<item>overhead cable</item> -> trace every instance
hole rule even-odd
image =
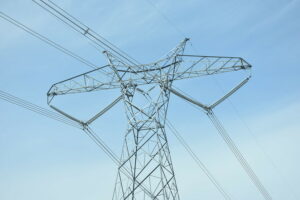
[[[81,128],[81,126],[76,123],[73,122],[75,121],[70,120],[63,116],[57,113],[47,109],[41,107],[25,100],[12,95],[8,93],[1,90],[0,91],[0,99],[4,100],[11,103],[19,106],[44,116],[55,120],[66,124],[77,128]]]
[[[230,196],[229,196],[221,185],[212,174],[205,165],[193,151],[181,135],[171,123],[167,118],[166,123],[166,124],[177,139],[180,143],[185,149],[198,166],[205,174],[217,189],[224,198],[225,200],[229,200],[231,199]]]
[[[52,111],[39,106],[23,99],[17,97],[4,91],[0,90],[0,99],[24,108],[31,111],[44,116],[55,120],[70,126],[80,129],[84,130],[84,131],[104,152],[117,166],[120,166],[121,164],[120,160],[109,146],[88,126],[82,126],[81,124],[67,118],[62,115]],[[154,198],[150,191],[145,187],[144,188],[143,183],[136,179],[137,183],[141,184],[141,187],[145,192],[148,195],[152,198],[156,199],[158,198]],[[132,177],[129,169],[125,168],[121,170],[124,175],[132,179]]]
[[[217,128],[218,132],[225,142],[242,166],[245,171],[252,181],[253,183],[262,195],[266,200],[272,200],[272,198],[269,193],[263,185],[249,164],[240,151],[227,132],[221,123],[215,115],[212,110],[207,113],[207,114],[209,118],[215,127]]]
[[[69,50],[58,44],[46,37],[35,31],[27,26],[16,20],[4,13],[0,11],[0,17],[5,20],[9,22],[19,28],[25,31],[31,35],[35,37],[53,47],[65,54],[88,66],[94,69],[98,68],[98,66],[85,59]]]
[[[159,13],[163,19],[173,27],[174,29],[175,30],[182,36],[185,38],[187,38],[183,31],[179,29],[180,28],[176,26],[172,21],[173,20],[170,20],[168,16],[163,13],[151,0],[144,0],[150,4],[157,12],[158,13]]]
[[[139,62],[117,47],[100,35],[74,17],[68,13],[63,9],[53,2],[49,0],[33,0],[34,4],[35,3],[50,13],[54,16],[77,32],[81,34],[96,45],[100,47],[104,50],[107,50],[114,54],[114,56],[132,65],[137,65],[140,63]]]
[[[287,191],[293,199],[297,200],[298,199],[294,191],[291,186],[291,183],[287,181],[272,159],[270,156],[259,142],[257,138],[246,122],[240,114],[237,107],[235,105],[229,97],[228,101],[234,111],[236,115],[240,120],[243,124],[247,130],[248,133],[252,138],[255,142],[256,144],[264,155],[264,156],[266,159],[272,166],[279,176],[282,182],[280,183],[284,186],[288,185],[288,187],[287,187],[289,191]],[[219,81],[217,79],[213,79],[220,90],[220,91],[225,92]]]
[[[222,138],[224,140],[231,151],[237,159],[250,179],[264,198],[264,199],[268,200],[272,200],[272,199],[269,193],[263,185],[258,177],[253,170],[240,151],[225,129],[221,123],[217,118],[213,112],[210,106],[205,106],[192,98],[184,95],[175,90],[170,90],[171,92],[192,104],[200,107],[204,110],[211,121],[218,131],[218,132]]]

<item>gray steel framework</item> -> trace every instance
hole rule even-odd
[[[165,58],[153,63],[142,65],[132,65],[114,55],[112,52],[108,51],[103,52],[107,57],[109,64],[105,66],[71,78],[53,85],[48,92],[48,103],[50,104],[53,98],[58,95],[88,92],[100,90],[119,88],[122,95],[117,99],[106,109],[95,116],[86,122],[82,122],[72,117],[88,129],[88,125],[91,123],[122,98],[125,108],[128,123],[128,127],[125,136],[122,153],[118,165],[119,165],[113,197],[113,200],[140,199],[175,200],[180,199],[177,186],[165,129],[165,125],[170,93],[175,91],[172,88],[172,83],[177,80],[192,78],[202,76],[250,69],[251,65],[241,58],[237,57],[201,56],[183,54],[188,39],[184,39],[180,44],[167,54]],[[53,108],[62,113],[62,111],[51,105]]]
[[[93,122],[121,100],[124,102],[128,125],[124,141],[123,150],[119,160],[107,147],[103,146],[106,152],[119,165],[113,197],[113,200],[124,200],[128,199],[135,200],[148,200],[152,199],[163,200],[180,200],[165,129],[166,118],[169,100],[171,92],[177,95],[179,94],[172,87],[173,82],[178,80],[235,71],[251,69],[251,65],[241,58],[237,57],[204,56],[190,55],[184,55],[184,50],[188,39],[185,39],[171,51],[162,59],[150,64],[141,64],[132,58],[61,8],[50,0],[32,0],[36,3],[77,32],[81,34],[91,42],[97,48],[99,47],[105,50],[104,53],[108,60],[108,65],[93,70],[57,83],[50,88],[47,94],[48,100],[48,104],[54,109],[72,120],[81,124],[84,131],[92,138],[99,140],[92,130],[89,126]],[[114,101],[89,120],[84,122],[73,117],[51,104],[54,97],[60,95],[89,92],[101,90],[115,89],[119,87],[121,95]],[[231,94],[229,93],[213,105],[216,106]],[[198,105],[202,105],[206,108],[203,104],[197,102]]]
[[[53,85],[48,92],[48,102],[49,106],[72,121],[67,120],[60,115],[42,113],[47,116],[51,117],[71,125],[82,128],[85,132],[119,167],[113,196],[113,200],[136,199],[168,199],[172,200],[179,199],[179,196],[165,130],[167,110],[171,93],[199,107],[205,112],[243,168],[265,199],[273,199],[270,195],[230,137],[221,123],[213,113],[213,109],[247,83],[251,76],[248,77],[221,98],[212,104],[206,105],[172,88],[173,81],[215,74],[251,69],[251,65],[241,58],[235,57],[201,56],[183,54],[187,39],[182,42],[162,59],[156,62],[148,64],[141,64],[137,61],[69,14],[50,0],[32,0],[36,3],[92,42],[92,44],[103,49],[109,64],[98,69],[95,65],[27,27],[1,12],[0,17],[6,20],[64,53],[93,68],[93,70],[60,82]],[[119,88],[121,95],[94,116],[86,121],[82,121],[66,113],[52,104],[54,96],[76,93],[80,93],[111,89]],[[128,122],[128,126],[125,136],[122,154],[120,159],[113,152],[89,126],[91,124],[121,100],[124,102]],[[230,198],[211,176],[209,172],[209,177],[226,200]],[[208,173],[207,169],[202,165],[201,169]],[[38,107],[34,112],[41,112]],[[192,157],[196,156],[192,151]]]

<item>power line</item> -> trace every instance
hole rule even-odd
[[[119,162],[117,157],[109,147],[100,138],[97,134],[93,132],[91,128],[89,127],[85,129],[83,126],[76,122],[67,118],[62,115],[52,111],[39,106],[23,99],[19,98],[1,90],[0,91],[0,99],[21,107],[51,119],[58,121],[76,128],[82,129],[95,141],[97,145],[101,147],[101,148],[113,161],[114,163]]]
[[[287,192],[295,199],[297,199],[296,195],[292,189],[291,186],[291,184],[285,179],[280,171],[274,162],[264,149],[260,143],[259,144],[258,140],[246,122],[242,117],[239,112],[237,108],[234,104],[229,98],[228,101],[230,104],[237,117],[238,117],[244,126],[247,130],[248,133],[252,138],[255,142],[257,147],[259,147],[259,148],[264,155],[265,159],[270,163],[275,171],[277,171],[277,176],[279,172],[279,176],[282,182],[286,182],[284,183],[281,184],[283,185],[287,184],[290,191],[291,192]],[[224,89],[218,80],[214,77],[213,78],[215,84],[216,84],[220,91],[224,93],[225,91]],[[262,189],[262,191],[264,191],[268,193],[266,189]],[[270,196],[270,194],[266,194],[265,196]],[[200,110],[202,109],[197,108]],[[249,75],[252,76],[252,74]],[[182,90],[181,92],[183,92]],[[255,180],[255,177],[254,178]]]
[[[156,10],[158,14],[160,14],[163,19],[172,27],[173,27],[174,30],[178,32],[177,33],[181,36],[185,38],[188,38],[184,32],[185,31],[183,31],[177,26],[173,22],[167,15],[163,12],[150,0],[144,0],[149,4]],[[190,42],[190,45],[193,50],[195,53],[198,52],[197,48],[194,46],[192,42]]]
[[[182,37],[187,38],[183,31],[176,26],[172,21],[173,20],[170,20],[168,16],[163,13],[151,0],[144,0],[150,4],[157,12],[158,13],[159,13],[166,22],[170,24],[170,27],[171,25],[174,29],[175,30],[180,34],[178,35],[184,36]]]
[[[98,66],[83,58],[69,50],[58,44],[46,37],[40,34],[27,26],[16,20],[4,13],[0,11],[0,17],[5,20],[9,22],[19,28],[25,31],[31,35],[35,37],[53,47],[65,54],[88,66],[94,69],[98,68]]]
[[[280,179],[283,181],[281,184],[284,186],[288,185],[288,187],[287,187],[290,191],[290,195],[296,200],[298,199],[293,189],[292,188],[291,183],[286,180],[282,173],[277,166],[271,157],[266,151],[260,143],[250,127],[249,126],[240,114],[237,108],[230,99],[229,102],[231,105],[233,109],[236,113],[236,114],[240,119],[248,131],[249,135],[251,135],[256,144],[260,149],[263,153],[265,157],[269,162],[275,170],[276,172],[277,170],[277,175],[279,174]],[[283,183],[284,181],[286,183]]]
[[[73,127],[84,130],[85,133],[95,142],[97,146],[101,148],[108,157],[118,166],[120,166],[120,161],[116,155],[110,147],[88,126],[85,126],[85,127],[78,123],[65,117],[62,115],[52,111],[39,106],[23,99],[17,97],[4,91],[0,90],[0,99],[21,107],[46,117],[60,122]],[[123,171],[123,172],[128,178],[132,179],[129,169],[125,168],[121,170]],[[147,191],[149,190],[142,185],[141,186],[141,188],[147,193],[151,196],[151,192]],[[137,179],[136,181],[141,184]]]
[[[231,151],[237,159],[246,173],[249,177],[250,179],[257,188],[258,190],[266,200],[270,200],[272,199],[270,195],[257,176],[251,167],[238,148],[225,129],[221,123],[217,118],[211,109],[209,109],[206,113],[209,118],[218,131],[219,134],[225,142]],[[192,102],[186,99],[185,100],[191,104],[192,104]],[[193,100],[193,99],[194,98],[190,97],[189,98]]]
[[[185,149],[189,154],[198,166],[205,174],[217,189],[224,198],[224,199],[228,200],[232,199],[230,197],[223,188],[220,184],[211,173],[205,165],[193,151],[181,135],[171,123],[167,118],[166,123],[167,125],[171,131],[180,143]]]
[[[132,65],[138,65],[139,63],[138,61],[133,58],[116,46],[97,33],[74,17],[68,13],[63,9],[50,0],[33,0],[34,4],[35,3],[61,21],[70,27],[74,30],[79,33],[98,46],[105,50],[109,50],[113,52],[117,58],[118,57],[121,60],[125,61]]]
[[[47,109],[41,107],[25,100],[12,95],[8,93],[1,90],[0,91],[0,97],[1,99],[16,105],[24,108],[31,111],[44,116],[55,120],[63,123],[77,128],[81,128],[78,123],[76,123],[61,115],[57,113]]]
[[[269,193],[263,185],[251,167],[238,148],[226,131],[221,123],[217,118],[213,112],[212,110],[207,113],[207,114],[209,118],[216,128],[217,128],[218,132],[232,152],[238,160],[247,174],[249,176],[253,183],[257,188],[265,199],[268,200],[272,200],[272,198]]]

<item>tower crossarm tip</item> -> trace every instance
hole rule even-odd
[[[189,55],[177,55],[178,60],[182,60],[179,68],[174,77],[175,81],[176,80],[191,78],[195,78],[201,76],[211,75],[223,73],[228,72],[232,72],[242,70],[249,70],[251,69],[251,65],[242,58],[238,57],[231,57],[211,56]]]
[[[96,69],[70,78],[59,82],[52,85],[47,94],[48,99],[48,103],[51,101],[54,96],[61,95],[89,92],[93,91],[110,89],[119,88],[119,83],[117,78],[108,65],[104,66]]]

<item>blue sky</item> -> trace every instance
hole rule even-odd
[[[113,1],[99,1],[95,0],[77,1],[54,1],[113,43],[141,62],[149,62],[161,57],[186,36],[191,38],[193,49],[189,43],[187,51],[194,54],[207,55],[241,56],[253,65],[253,77],[247,85],[216,109],[216,113],[223,122],[228,131],[275,200],[283,199],[290,200],[300,199],[299,182],[300,103],[299,80],[300,34],[300,2],[296,0],[267,0],[263,1],[227,0],[150,1],[156,5],[156,10],[147,0]],[[67,199],[111,199],[116,172],[116,167],[96,145],[81,131],[15,106],[0,100],[0,200]],[[46,107],[46,93],[52,84],[90,69],[4,21],[0,19],[0,89],[40,105]],[[233,198],[247,200],[262,199],[235,159],[209,122],[205,115],[173,95],[170,102],[169,118],[201,159]],[[85,40],[32,2],[18,0],[12,1],[0,0],[0,10],[4,12],[46,36],[99,65],[107,64],[101,52],[97,51]],[[222,198],[203,173],[189,157],[170,132],[168,132],[171,151],[181,198],[191,200],[208,199],[217,200]],[[198,99],[207,102],[213,100],[232,87],[229,73],[227,77],[203,78],[179,82],[175,84]],[[99,135],[119,154],[123,133],[125,132],[126,124],[123,105],[119,104],[96,123]],[[69,97],[62,102],[74,113],[86,118],[108,103],[119,91],[88,94],[77,98]],[[168,17],[171,23],[165,20],[161,13]]]

